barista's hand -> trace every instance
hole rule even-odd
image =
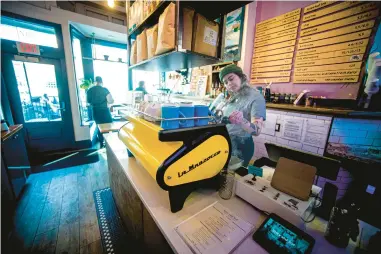
[[[243,113],[240,111],[236,111],[238,110],[234,111],[230,114],[229,119],[230,123],[235,124],[243,124],[245,119],[244,120]]]

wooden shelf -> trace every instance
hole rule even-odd
[[[300,112],[320,114],[338,116],[343,116],[357,118],[380,118],[381,116],[381,112],[363,111],[356,110],[352,109],[336,108],[312,107],[305,106],[299,105],[288,104],[284,104],[266,103],[266,108],[271,109],[275,109],[291,111],[296,111]]]
[[[146,28],[154,25],[158,23],[159,16],[163,13],[164,9],[172,2],[170,1],[160,1],[158,5],[155,10],[144,19],[143,20],[140,24],[136,26],[130,31],[129,30],[128,36],[134,38],[139,34]]]
[[[198,67],[213,64],[220,61],[220,58],[212,57],[190,51],[187,50],[183,51],[177,51],[175,50],[146,60],[134,65],[129,67],[130,69],[134,70],[157,71],[163,72],[191,68]]]
[[[181,1],[182,4],[188,6],[192,7],[196,11],[194,12],[199,13],[206,17],[206,18],[210,20],[214,20],[220,17],[220,15],[224,15],[229,13],[252,2],[253,1],[220,1],[216,2],[212,1]]]

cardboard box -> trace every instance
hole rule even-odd
[[[155,55],[159,55],[165,53],[174,49],[175,47],[175,5],[174,3],[170,3],[169,5],[160,16],[159,18],[158,27],[158,32],[157,45],[155,53]]]
[[[137,45],[137,63],[138,63],[147,59],[148,59],[147,52],[147,42],[146,29],[144,29],[137,37],[137,41],[136,39]]]
[[[185,8],[183,10],[183,28],[182,43],[182,47],[183,49],[192,50],[192,44],[193,24],[193,20],[195,11],[193,9]]]
[[[158,26],[157,24],[151,28],[147,29],[146,33],[147,37],[147,55],[148,59],[152,58],[155,54],[157,43],[158,30]]]
[[[131,46],[130,59],[130,65],[133,65],[137,63],[137,56],[136,41],[134,41]]]
[[[213,21],[210,21],[201,15],[196,13],[194,19],[193,28],[192,47],[192,51],[210,56],[215,57],[217,56],[217,48],[219,41],[218,42],[219,34],[219,24]]]

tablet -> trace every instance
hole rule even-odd
[[[274,253],[278,254],[285,253],[290,253],[294,254],[298,253],[307,254],[311,253],[315,242],[314,238],[306,233],[287,221],[283,219],[275,214],[270,214],[268,218],[264,221],[257,231],[253,234],[253,240],[257,242],[261,246],[270,253]]]

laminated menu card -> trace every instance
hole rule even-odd
[[[189,246],[193,253],[203,254],[206,253],[210,254],[221,253],[231,253],[252,231],[253,233],[254,226],[237,216],[228,209],[219,203],[215,202],[191,217],[181,223],[175,227],[176,231],[187,245]]]

